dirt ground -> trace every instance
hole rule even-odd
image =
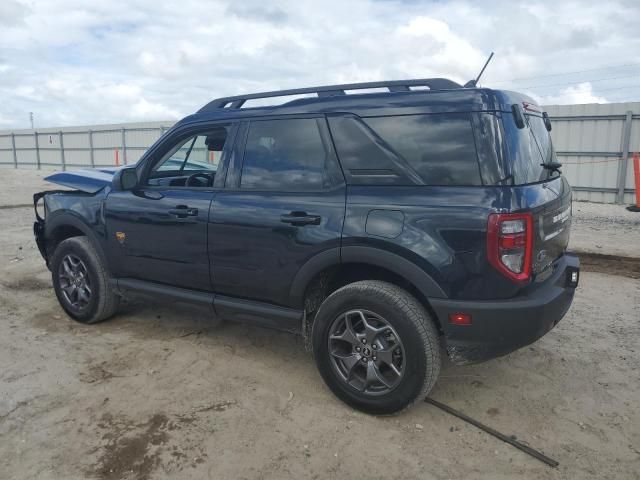
[[[177,305],[132,303],[116,318],[95,326],[80,325],[67,318],[57,304],[48,273],[31,237],[32,210],[26,207],[0,208],[0,479],[121,479],[204,478],[218,479],[291,478],[431,478],[636,479],[640,477],[640,279],[600,258],[596,272],[584,270],[572,309],[553,331],[531,346],[507,356],[478,365],[462,367],[445,364],[432,397],[538,449],[561,463],[554,469],[430,405],[422,403],[398,416],[379,418],[357,413],[334,398],[324,385],[299,337],[231,323],[215,325],[204,312]],[[19,196],[34,190],[26,181],[10,198],[0,196],[0,205],[19,204]]]

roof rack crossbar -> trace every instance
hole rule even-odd
[[[432,90],[453,89],[463,88],[460,84],[445,78],[430,78],[426,79],[403,80],[370,82],[324,86],[282,90],[242,95],[218,98],[210,102],[199,110],[201,112],[213,110],[221,108],[238,109],[248,100],[308,94],[315,94],[319,97],[325,97],[346,95],[346,90],[356,90],[380,88],[387,88],[389,92],[406,92],[411,90],[411,87],[427,87]]]

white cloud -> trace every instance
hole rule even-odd
[[[592,84],[588,82],[585,82],[578,85],[565,88],[555,95],[540,96],[533,94],[531,95],[538,100],[539,103],[544,105],[557,104],[575,104],[598,103],[609,103],[605,97],[594,94]]]
[[[476,75],[491,49],[497,53],[481,84],[530,92],[548,102],[606,101],[611,87],[623,87],[638,79],[630,78],[581,84],[602,77],[640,73],[640,67],[508,82],[504,80],[612,65],[640,63],[640,32],[637,28],[640,6],[633,0],[613,0],[607,3],[572,0],[565,2],[542,0],[532,3],[491,0],[480,5],[470,0],[429,1],[409,0],[297,0],[243,0],[182,0],[176,3],[147,0],[1,0],[0,11],[0,113],[4,126],[27,127],[29,110],[35,112],[37,126],[177,118],[189,114],[215,97],[262,90],[343,82],[445,76],[463,83]],[[615,98],[638,99],[640,87],[616,90]]]

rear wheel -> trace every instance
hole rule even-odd
[[[55,249],[50,261],[54,289],[60,304],[67,314],[73,319],[83,323],[94,323],[107,319],[115,313],[119,305],[119,299],[109,281],[108,275],[97,252],[86,236],[68,238],[61,242]]]
[[[355,408],[372,414],[391,414],[403,409],[415,402],[424,399],[435,383],[440,370],[440,355],[438,335],[435,325],[422,305],[406,291],[392,284],[380,281],[361,281],[346,286],[336,291],[325,300],[318,311],[313,326],[312,337],[314,356],[321,375],[329,387],[339,398]]]

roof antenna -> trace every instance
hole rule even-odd
[[[488,58],[479,74],[475,80],[471,80],[467,82],[464,86],[466,88],[472,88],[476,87],[479,80],[494,55],[494,52],[491,52],[490,56]]]

